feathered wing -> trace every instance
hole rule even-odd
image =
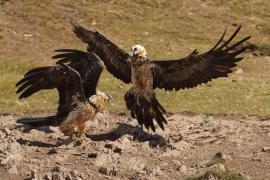
[[[44,117],[24,118],[17,120],[17,123],[28,124],[34,126],[52,125],[56,125],[60,123],[60,122],[64,120],[63,118],[67,116],[71,109],[73,108],[75,99],[77,101],[84,102],[86,98],[84,94],[81,82],[81,78],[78,72],[67,65],[63,64],[58,65],[60,66],[51,66],[35,68],[27,72],[25,75],[16,85],[19,89],[15,93],[21,93],[20,98],[26,98],[37,92],[41,90],[47,89],[51,89],[56,88],[59,94],[59,102],[57,115],[53,116]]]
[[[181,59],[176,60],[160,61],[152,61],[156,66],[153,70],[159,73],[154,73],[154,88],[158,87],[159,88],[167,90],[176,90],[195,87],[200,84],[205,83],[219,77],[226,77],[232,72],[232,68],[236,66],[236,62],[240,61],[243,57],[236,57],[240,54],[245,51],[247,47],[242,44],[251,37],[250,36],[243,39],[231,45],[228,44],[235,38],[239,31],[241,27],[238,27],[237,29],[227,41],[223,41],[224,35],[225,37],[226,29],[220,39],[212,49],[204,53],[200,54],[196,50],[186,57]]]
[[[88,51],[92,51],[94,52],[101,58],[105,65],[108,71],[116,77],[126,83],[131,83],[131,65],[127,60],[129,56],[130,55],[113,43],[100,33],[98,31],[94,30],[90,30],[86,29],[73,20],[71,20],[71,24],[73,25],[73,30],[77,37],[83,42],[88,44]]]
[[[58,66],[49,66],[45,67],[35,68],[27,72],[25,75],[16,85],[18,88],[16,93],[21,93],[18,99],[26,98],[37,92],[41,90],[52,89],[57,88],[59,95],[59,106],[64,106],[67,102],[70,97],[75,94],[83,97],[83,90],[81,86],[80,77],[79,73],[75,72],[68,65],[62,64]]]
[[[66,63],[72,68],[76,70],[80,75],[82,80],[82,84],[83,88],[86,98],[88,98],[96,93],[96,88],[98,84],[99,79],[104,67],[104,64],[94,52],[85,52],[73,49],[59,49],[54,51],[58,52],[60,53],[52,57],[55,59],[58,59],[57,64]]]

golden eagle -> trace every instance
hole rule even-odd
[[[85,132],[85,124],[87,120],[93,119],[97,112],[103,107],[105,102],[111,98],[104,93],[97,91],[96,90],[99,78],[104,66],[103,62],[92,52],[87,52],[71,49],[61,49],[56,51],[61,53],[52,57],[58,60],[55,66],[40,67],[29,70],[24,76],[16,85],[19,89],[15,93],[21,93],[19,98],[26,98],[41,90],[57,88],[59,96],[59,103],[56,115],[47,117],[25,118],[17,120],[17,123],[28,124],[36,127],[47,125],[59,126],[64,135],[72,137],[75,133],[78,138]]]
[[[101,59],[110,73],[119,79],[126,83],[132,83],[132,87],[130,89],[125,95],[125,99],[128,110],[130,110],[132,117],[137,119],[139,124],[144,125],[147,129],[151,128],[155,132],[155,127],[153,121],[155,119],[158,125],[164,130],[164,126],[167,122],[164,116],[166,112],[156,98],[155,95],[154,89],[157,88],[168,90],[176,90],[195,87],[203,83],[207,83],[213,79],[220,77],[226,77],[232,72],[232,68],[236,66],[236,62],[240,61],[243,57],[236,57],[240,54],[245,51],[247,47],[242,44],[250,38],[249,36],[231,45],[228,45],[237,35],[241,27],[239,26],[233,34],[225,42],[223,39],[226,33],[226,29],[219,40],[209,51],[200,54],[196,49],[186,57],[174,60],[150,60],[146,55],[146,51],[144,47],[140,45],[136,45],[131,48],[130,54],[126,52],[113,43],[98,31],[86,29],[73,20],[70,21],[73,26],[73,30],[77,37],[83,42],[88,44],[87,50],[95,52]]]

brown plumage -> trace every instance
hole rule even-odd
[[[47,117],[23,118],[18,120],[17,123],[28,124],[36,127],[47,125],[59,126],[64,135],[72,136],[74,132],[80,137],[85,131],[85,124],[87,120],[93,119],[97,111],[104,106],[105,101],[110,98],[105,93],[97,92],[96,89],[99,77],[103,69],[103,62],[94,54],[71,49],[65,49],[61,50],[55,50],[62,53],[52,57],[58,59],[56,66],[39,67],[30,70],[25,75],[16,85],[18,88],[17,93],[21,93],[20,98],[26,98],[41,90],[57,88],[59,96],[59,103],[56,115]]]
[[[101,58],[109,72],[119,79],[126,83],[132,83],[132,87],[125,96],[127,107],[131,112],[131,116],[137,119],[139,124],[144,124],[147,129],[150,127],[155,132],[155,127],[153,123],[154,118],[161,128],[164,129],[163,123],[167,123],[164,116],[165,110],[156,99],[154,89],[157,88],[168,90],[176,90],[195,87],[199,85],[210,81],[219,77],[226,77],[232,72],[232,68],[236,66],[236,63],[242,59],[242,57],[236,57],[240,54],[245,51],[247,47],[242,44],[251,37],[247,37],[231,45],[230,44],[232,40],[236,37],[241,27],[238,27],[237,29],[227,41],[223,41],[226,31],[226,29],[220,39],[215,46],[205,53],[199,54],[197,50],[195,50],[186,57],[174,60],[149,60],[146,56],[135,54],[131,57],[123,50],[117,46],[96,30],[87,30],[74,21],[72,19],[73,30],[78,38],[80,38],[83,42],[88,44],[88,51],[93,51]],[[135,51],[138,49],[132,49]]]

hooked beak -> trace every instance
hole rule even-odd
[[[111,101],[112,100],[112,96],[107,94],[106,94],[108,98],[108,101]]]

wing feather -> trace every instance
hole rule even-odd
[[[160,73],[156,74],[154,78],[154,88],[158,87],[159,88],[167,90],[177,90],[187,88],[192,88],[198,85],[209,82],[213,79],[220,77],[226,77],[232,72],[232,68],[235,67],[237,62],[243,59],[242,57],[236,57],[240,54],[244,52],[248,47],[242,44],[252,37],[249,36],[244,38],[230,46],[229,45],[232,40],[236,37],[240,30],[242,26],[239,26],[234,33],[230,36],[228,40],[224,42],[226,30],[223,33],[221,37],[217,43],[208,51],[204,53],[200,54],[195,50],[190,54],[184,58],[176,60],[160,61],[156,60],[152,61],[156,66],[159,70]]]
[[[61,53],[54,56],[53,55],[53,59],[57,59],[57,64],[66,63],[72,68],[76,70],[80,75],[82,79],[82,82],[83,88],[86,98],[88,98],[94,94],[96,93],[96,88],[98,84],[99,79],[104,67],[104,65],[102,61],[96,56],[91,51],[90,53],[72,49],[59,49],[54,51],[59,52]]]
[[[131,64],[127,61],[129,57],[129,54],[116,45],[99,32],[95,30],[92,30],[86,29],[73,20],[70,21],[73,27],[73,30],[77,37],[83,42],[87,44],[88,44],[88,52],[93,51],[101,58],[105,65],[108,71],[117,78],[121,80],[126,83],[131,83]]]

